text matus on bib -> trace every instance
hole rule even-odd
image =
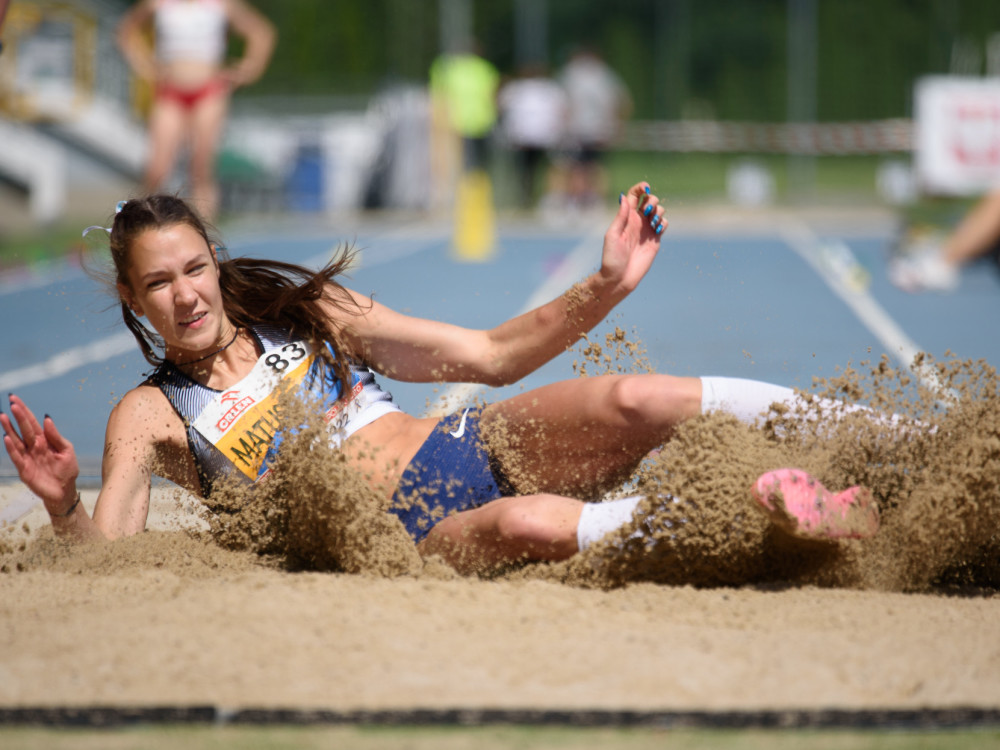
[[[326,411],[325,417],[331,428],[337,429],[339,420],[334,421],[340,409],[337,400],[340,390],[338,381],[332,373],[326,373],[311,346],[304,341],[295,341],[260,357],[249,374],[234,386],[214,397],[193,422],[195,429],[207,439],[249,479],[256,481],[269,474],[268,462],[276,456],[282,424],[279,402],[279,394],[297,391],[302,392],[301,388],[308,375],[311,396],[321,398]],[[314,364],[318,370],[313,373]]]

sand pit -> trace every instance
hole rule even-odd
[[[289,447],[298,494],[276,482],[265,502],[237,507],[230,498],[215,498],[205,518],[194,500],[166,487],[156,488],[148,533],[116,543],[79,548],[56,542],[40,508],[0,535],[0,603],[4,633],[0,648],[0,708],[60,706],[196,706],[355,710],[484,709],[673,711],[996,708],[1000,705],[1000,579],[997,575],[1000,471],[1000,426],[995,372],[979,363],[936,365],[940,385],[962,393],[959,405],[919,399],[907,410],[901,394],[915,384],[880,362],[825,385],[825,392],[857,397],[902,416],[886,423],[849,415],[833,421],[775,412],[761,429],[751,429],[721,414],[692,420],[632,478],[646,496],[647,520],[563,564],[525,566],[462,578],[437,559],[422,560],[377,502],[360,502],[363,491],[303,433],[304,448]],[[870,485],[882,510],[883,528],[871,541],[805,542],[778,534],[747,500],[750,480],[759,470],[789,463],[802,466],[833,486]],[[24,490],[14,485],[2,489],[5,507]],[[96,493],[89,491],[83,502],[91,510]],[[663,504],[663,492],[683,499]]]
[[[0,576],[4,630],[0,671],[0,706],[211,706],[349,710],[474,708],[614,710],[714,710],[996,707],[1000,701],[1000,596],[951,596],[793,587],[696,588],[642,583],[605,592],[545,581],[488,581],[440,577],[386,579],[347,574],[291,573],[269,568],[249,555],[225,551],[180,532],[152,532],[114,548],[64,556],[57,563]]]

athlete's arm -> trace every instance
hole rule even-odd
[[[398,380],[418,382],[474,382],[500,386],[515,382],[560,354],[605,318],[610,311],[636,287],[651,265],[659,248],[660,233],[649,224],[653,216],[662,217],[663,210],[656,196],[646,193],[647,185],[640,182],[623,199],[618,213],[605,236],[601,268],[558,298],[489,330],[478,330],[407,316],[352,293],[362,312],[356,319],[331,309],[358,355],[374,369]]]
[[[154,81],[157,76],[157,67],[154,52],[143,36],[143,27],[151,21],[154,11],[153,0],[144,0],[130,8],[122,17],[117,29],[117,42],[122,54],[135,74],[145,80]]]
[[[94,522],[110,540],[139,533],[145,529],[149,509],[151,480],[158,444],[162,442],[161,431],[165,429],[170,420],[169,403],[164,410],[165,398],[153,388],[140,386],[128,392],[112,410],[107,424],[102,465],[102,484],[93,516]]]
[[[10,395],[10,412],[17,424],[17,431],[8,415],[0,413],[0,423],[4,431],[4,445],[21,479],[30,490],[41,499],[50,515],[55,534],[77,540],[104,539],[105,535],[97,526],[80,503],[76,483],[79,469],[74,447],[58,431],[52,419],[47,414],[40,423],[32,412],[17,396]]]
[[[10,396],[11,411],[19,430],[15,430],[7,415],[0,414],[5,446],[22,480],[45,504],[57,535],[80,541],[114,539],[139,533],[145,528],[149,508],[151,475],[157,462],[157,472],[194,492],[198,489],[192,461],[179,460],[170,454],[187,454],[183,427],[166,400],[153,388],[140,386],[127,394],[113,409],[108,421],[102,466],[102,484],[92,518],[78,502],[76,483],[79,470],[74,447],[58,431],[52,419],[46,416],[41,423],[18,397]]]
[[[239,86],[250,84],[257,80],[264,72],[271,57],[276,41],[276,31],[274,26],[266,17],[242,0],[228,0],[226,4],[228,22],[236,33],[243,37],[246,43],[244,55],[238,62],[225,72],[232,84]]]

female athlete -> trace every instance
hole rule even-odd
[[[375,382],[374,372],[411,382],[469,382],[499,385],[516,382],[565,350],[606,317],[639,283],[657,255],[664,226],[663,207],[644,182],[622,195],[618,212],[604,238],[600,269],[555,300],[486,331],[406,316],[338,284],[335,277],[350,258],[345,255],[318,272],[274,261],[220,258],[199,217],[179,198],[159,195],[125,202],[114,218],[109,240],[124,320],[156,372],[113,407],[107,426],[100,493],[92,517],[79,504],[75,450],[46,415],[41,424],[17,396],[10,397],[11,418],[0,413],[5,445],[24,483],[45,502],[57,534],[81,540],[123,537],[145,529],[153,472],[205,498],[218,481],[235,478],[249,486],[267,477],[282,433],[282,411],[278,396],[288,385],[318,401],[330,435],[353,466],[387,499],[423,555],[439,554],[462,571],[516,560],[563,560],[630,520],[639,498],[583,503],[627,478],[649,452],[669,439],[676,425],[707,410],[724,409],[751,423],[774,402],[792,400],[793,391],[757,381],[648,374],[576,378],[443,418],[417,418],[402,412]],[[757,501],[780,523],[791,517],[794,532],[825,537],[869,535],[879,524],[869,493],[856,487],[834,495],[803,473],[786,469],[767,473],[754,486]],[[506,439],[502,456],[489,448],[483,433],[502,423]]]

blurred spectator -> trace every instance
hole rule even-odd
[[[498,99],[503,133],[506,141],[513,151],[520,180],[522,206],[529,207],[533,206],[539,191],[539,174],[546,165],[547,155],[561,143],[568,109],[567,97],[561,86],[547,75],[543,66],[524,66],[519,77],[509,81],[502,86]],[[546,193],[550,184],[546,181]]]
[[[430,90],[432,106],[432,124],[435,134],[433,170],[437,179],[437,203],[449,201],[457,173],[486,170],[488,158],[488,142],[497,120],[496,96],[499,83],[499,74],[494,66],[474,51],[475,45],[470,43],[462,52],[444,54],[433,62],[430,72]],[[461,147],[461,169],[456,167],[455,141],[457,137]]]
[[[9,0],[0,0],[0,31],[2,31],[3,26],[9,4]],[[0,52],[2,52],[2,41],[0,41]]]
[[[155,193],[171,175],[184,142],[190,146],[190,186],[192,201],[206,219],[215,219],[219,204],[219,191],[215,176],[215,161],[232,91],[237,87],[251,83],[263,74],[273,50],[276,35],[273,24],[243,0],[141,0],[123,16],[118,32],[118,41],[122,52],[135,74],[155,86],[154,99],[149,119],[149,153],[144,179],[144,190]],[[245,53],[241,59],[225,64],[228,28],[245,40]],[[155,47],[150,49],[145,32],[151,24],[155,33]]]
[[[974,205],[951,234],[942,242],[923,242],[891,260],[888,271],[890,282],[908,292],[934,291],[951,292],[958,288],[960,281],[960,270],[962,266],[992,252],[996,258],[1000,243],[1000,188],[988,193]]]
[[[570,200],[578,206],[584,208],[601,203],[607,191],[607,182],[603,160],[604,154],[619,136],[623,121],[631,115],[632,103],[628,90],[617,75],[593,49],[583,47],[573,55],[561,72],[559,79],[568,96],[569,110],[567,134],[572,153],[572,162],[569,168],[567,188]]]

